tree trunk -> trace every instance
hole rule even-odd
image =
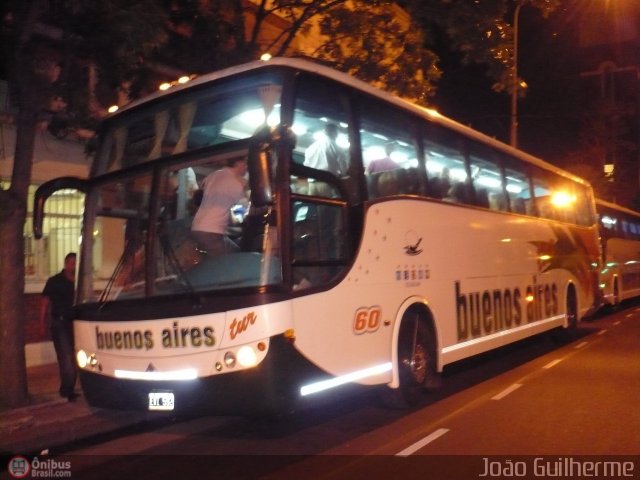
[[[0,351],[0,407],[13,407],[25,404],[28,399],[28,390],[25,355],[25,337],[24,324],[25,314],[24,295],[25,279],[24,256],[24,238],[23,231],[26,218],[28,185],[30,180],[36,129],[36,113],[32,112],[21,112],[18,117],[16,143],[12,181],[9,189],[0,193],[0,278]]]
[[[11,186],[6,190],[0,189],[0,378],[0,407],[9,408],[25,404],[28,399],[28,389],[25,350],[25,310],[24,299],[25,279],[24,256],[24,225],[26,220],[28,191],[31,175],[38,116],[39,111],[47,105],[46,100],[50,95],[52,77],[36,61],[33,49],[28,45],[39,16],[46,6],[46,0],[34,0],[23,4],[19,16],[22,25],[15,49],[9,77],[10,85],[14,86],[18,110],[16,117],[16,139]]]

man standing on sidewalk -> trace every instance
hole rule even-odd
[[[70,401],[74,401],[79,396],[74,391],[77,375],[74,356],[74,343],[71,316],[75,290],[76,253],[68,253],[65,258],[63,271],[49,278],[42,293],[42,299],[40,313],[40,327],[44,330],[48,313],[51,312],[51,332],[58,362],[61,383],[59,393]]]

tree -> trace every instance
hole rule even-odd
[[[45,8],[45,0],[21,4],[22,9],[14,11],[10,24],[3,25],[4,29],[15,29],[11,38],[12,42],[3,44],[12,46],[12,55],[6,57],[12,79],[20,79],[15,90],[19,111],[15,120],[17,127],[16,149],[11,183],[8,189],[0,189],[0,246],[0,274],[5,280],[0,283],[0,367],[3,373],[0,380],[1,403],[10,406],[20,405],[27,398],[26,369],[24,358],[24,330],[21,323],[24,317],[24,308],[22,297],[24,290],[24,250],[23,227],[27,211],[26,204],[39,110],[45,103],[51,81],[55,79],[56,71],[45,57],[37,54],[29,43],[34,31],[38,17]]]
[[[560,5],[560,0],[483,0],[482,2],[465,0],[406,0],[401,2],[410,12],[423,31],[428,32],[427,38],[431,46],[438,35],[443,36],[450,49],[459,53],[464,63],[474,63],[486,66],[488,77],[494,81],[493,90],[510,92],[514,84],[512,77],[514,34],[513,22],[515,9],[518,5],[531,7],[539,10],[545,18]]]
[[[138,2],[133,5],[126,1],[85,2],[77,1],[18,0],[6,3],[3,8],[2,40],[4,72],[12,89],[11,94],[17,109],[15,116],[16,142],[10,187],[0,190],[0,274],[4,280],[0,284],[0,392],[0,404],[11,407],[25,403],[28,396],[24,343],[24,323],[25,313],[23,298],[25,282],[23,230],[26,218],[28,191],[31,175],[35,136],[41,122],[41,113],[48,108],[56,87],[68,86],[70,78],[62,76],[70,60],[83,59],[100,63],[103,72],[110,71],[108,66],[125,66],[163,39],[158,37],[153,18],[165,21],[161,11],[152,1]],[[91,32],[82,29],[91,18],[99,18],[102,26]],[[45,24],[51,27],[47,38],[43,38],[42,33]],[[129,72],[116,70],[111,72],[124,78]],[[80,37],[79,33],[91,33],[90,37]],[[52,48],[51,41],[57,41],[58,45]],[[127,9],[140,9],[136,14]],[[116,47],[112,38],[119,38]]]

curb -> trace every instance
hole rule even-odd
[[[0,416],[0,454],[37,454],[80,442],[89,441],[93,438],[123,430],[152,420],[146,412],[114,411],[90,407],[82,400],[72,403],[62,399],[14,410]]]

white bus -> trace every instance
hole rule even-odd
[[[600,282],[604,303],[617,308],[620,302],[640,295],[640,213],[610,202],[600,199],[596,199],[596,208],[598,213],[602,246],[603,258]]]
[[[40,186],[36,199],[34,224],[37,236],[46,198],[65,187],[86,191],[74,332],[81,383],[89,403],[100,407],[227,413],[296,408],[354,385],[385,386],[392,401],[409,405],[437,382],[439,373],[448,364],[551,329],[570,329],[595,306],[600,250],[592,189],[587,183],[551,165],[425,109],[392,96],[340,72],[299,59],[274,59],[223,70],[134,103],[104,121],[90,180],[63,178]],[[197,187],[211,174],[238,159],[248,159],[248,206],[241,201],[229,209],[227,235],[238,247],[216,255],[196,244],[189,226],[201,200]],[[329,171],[333,158],[340,158],[340,168]]]

